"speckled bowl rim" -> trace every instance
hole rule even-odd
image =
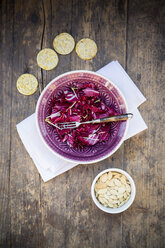
[[[64,160],[70,162],[77,164],[92,164],[103,160],[109,157],[117,151],[118,149],[122,144],[125,139],[128,129],[129,124],[129,120],[127,120],[125,129],[124,134],[117,146],[109,153],[108,153],[100,158],[91,160],[92,161],[85,161],[80,159],[78,160],[73,160],[65,157],[56,152],[47,144],[42,135],[40,129],[38,121],[38,113],[40,102],[41,101],[44,94],[48,87],[56,81],[60,79],[60,78],[70,74],[77,73],[88,73],[101,77],[105,80],[109,81],[113,86],[113,87],[117,89],[118,92],[122,98],[124,102],[127,111],[128,113],[128,106],[124,96],[123,95],[119,88],[109,79],[105,77],[98,73],[92,71],[86,70],[73,70],[75,71],[70,71],[62,74],[58,76],[51,80],[41,93],[37,102],[35,114],[35,120],[38,133],[40,137],[44,144],[48,149],[50,151],[55,155]]]
[[[94,202],[98,208],[107,213],[114,214],[122,213],[130,207],[134,201],[136,194],[136,187],[134,181],[130,175],[125,171],[121,169],[115,168],[111,168],[103,171],[98,174],[93,181],[91,188],[91,195]],[[94,190],[95,184],[100,176],[104,174],[105,173],[110,172],[108,171],[114,172],[118,172],[126,176],[128,179],[131,185],[131,195],[128,201],[122,206],[118,208],[108,208],[104,206],[100,203],[99,202],[96,197],[95,194]]]

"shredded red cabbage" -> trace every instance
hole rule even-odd
[[[52,123],[65,122],[70,122],[74,121],[79,122],[89,121],[95,119],[113,116],[119,114],[115,112],[112,108],[108,107],[101,99],[100,94],[98,90],[95,86],[95,84],[90,82],[91,83],[81,83],[73,84],[71,87],[64,91],[58,96],[54,100],[54,105],[52,109],[51,114],[49,118]],[[78,128],[74,129],[67,129],[61,130],[55,127],[55,132],[57,132],[62,142],[66,142],[70,147],[79,148],[79,147],[83,148],[87,146],[92,146],[99,142],[106,141],[110,138],[110,123],[103,123],[101,124],[81,124]]]

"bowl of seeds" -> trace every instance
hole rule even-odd
[[[97,207],[103,211],[108,213],[115,214],[123,212],[131,206],[135,198],[136,193],[136,189],[135,184],[132,178],[128,173],[123,170],[115,168],[110,168],[112,169],[107,169],[99,173],[95,178],[92,184],[91,188],[91,192],[92,198]]]

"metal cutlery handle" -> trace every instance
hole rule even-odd
[[[92,123],[101,123],[110,122],[119,121],[131,119],[133,116],[133,114],[131,113],[126,113],[128,114],[124,114],[115,116],[108,117],[106,118],[102,118],[95,120],[94,119]]]

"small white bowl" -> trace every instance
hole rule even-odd
[[[99,173],[95,178],[92,184],[91,188],[91,192],[92,198],[97,207],[103,211],[108,213],[115,214],[120,213],[124,211],[129,208],[132,204],[135,198],[136,193],[136,189],[135,184],[132,178],[128,173],[123,170],[116,168],[110,168],[112,169],[107,169]],[[98,201],[96,197],[94,187],[95,189],[95,184],[101,175],[110,171],[113,172],[118,172],[126,176],[128,179],[130,183],[131,189],[131,194],[129,199],[123,206],[116,208],[109,208],[104,206]]]

